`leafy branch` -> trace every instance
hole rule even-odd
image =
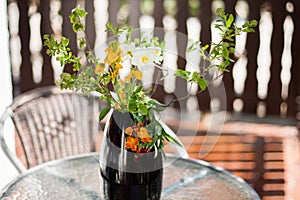
[[[228,71],[228,66],[236,61],[232,57],[235,51],[235,37],[244,33],[254,32],[254,29],[257,25],[257,21],[255,20],[245,22],[241,27],[237,27],[234,21],[234,16],[231,14],[225,14],[224,10],[219,7],[216,11],[218,17],[217,22],[214,27],[220,31],[221,40],[218,43],[212,42],[201,47],[201,42],[199,41],[194,42],[187,48],[187,52],[190,52],[198,50],[201,57],[205,63],[209,63],[207,67],[204,68],[204,72],[214,67],[218,70],[221,74]],[[175,76],[181,77],[189,82],[198,84],[201,90],[205,90],[209,82],[204,78],[204,74],[195,72],[191,72],[179,69],[175,72]],[[216,61],[222,61],[219,65]],[[205,52],[210,48],[209,53]]]

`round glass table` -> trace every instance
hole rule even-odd
[[[99,153],[90,153],[77,156],[69,157],[64,159],[52,161],[32,168],[21,174],[1,191],[0,195],[0,199],[28,199],[32,200],[55,199],[65,199],[69,200],[74,199],[78,199],[82,200],[87,199],[100,199],[99,190],[100,190],[99,181]],[[206,162],[199,160],[178,158],[168,154],[164,162],[163,190],[161,199],[168,200],[182,199],[201,200],[243,200],[260,199],[256,192],[242,179],[220,168],[213,166]]]

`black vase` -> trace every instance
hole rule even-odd
[[[118,111],[112,111],[105,127],[103,140],[102,143],[100,155],[100,183],[101,199],[110,200],[153,200],[160,199],[162,184],[163,167],[161,153],[155,152],[152,148],[149,152],[141,153],[133,152],[125,148],[125,141],[126,135],[124,131],[127,127],[134,126],[135,123],[132,117],[129,113],[122,113]]]

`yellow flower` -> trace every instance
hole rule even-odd
[[[123,67],[123,65],[122,65],[118,63],[117,65],[116,63],[115,70],[117,70],[124,68]]]
[[[120,105],[119,104],[115,104],[114,106],[114,110],[115,108],[116,110],[120,108]]]
[[[133,76],[134,76],[139,80],[141,80],[143,75],[144,74],[140,71],[136,70],[132,72]]]
[[[116,70],[115,70],[111,73],[111,78],[113,83],[116,81],[114,79],[118,76],[119,72]]]
[[[102,64],[97,64],[95,70],[94,69],[95,74],[98,74],[96,75],[103,73],[105,68],[105,65],[101,63]]]
[[[131,71],[129,75],[125,77],[125,81],[128,82],[132,79],[130,78],[136,77],[137,80],[142,80],[143,74],[142,72],[138,70],[133,70],[135,71]]]
[[[119,83],[122,87],[126,84],[125,83],[123,80],[120,80]]]
[[[104,61],[104,62],[110,65],[112,65],[116,63],[119,63],[123,61],[121,57],[121,56],[116,55],[112,53],[111,53],[107,54],[107,55]]]
[[[127,82],[131,82],[130,81],[132,77],[132,74],[131,73],[125,77],[125,81]]]
[[[125,97],[125,95],[123,91],[119,90],[118,89],[118,94],[120,98],[124,99]]]
[[[126,140],[125,146],[127,149],[131,149],[133,151],[137,151],[137,147],[139,143],[138,140],[138,138],[133,138],[135,137],[128,136]]]
[[[110,44],[112,45],[105,50],[105,51],[107,54],[105,60],[104,58],[104,62],[110,65],[112,65],[118,63],[123,62],[122,58],[121,57],[123,53],[120,47],[120,44],[118,43],[113,43],[115,44]]]

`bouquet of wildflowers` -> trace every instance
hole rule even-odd
[[[63,67],[67,64],[71,64],[75,73],[62,73],[61,78],[57,83],[63,89],[71,89],[76,91],[80,90],[84,93],[98,92],[101,96],[101,100],[105,100],[109,106],[103,109],[99,116],[99,120],[102,120],[112,108],[124,113],[127,112],[131,114],[136,124],[125,129],[126,139],[125,146],[129,151],[136,152],[143,152],[148,151],[153,148],[162,151],[164,146],[164,141],[168,141],[177,145],[181,145],[174,134],[158,119],[157,114],[164,109],[165,105],[151,97],[153,91],[144,89],[142,78],[144,69],[153,67],[164,70],[163,66],[165,41],[161,41],[151,33],[141,32],[139,37],[132,37],[133,28],[128,26],[114,27],[108,22],[106,31],[114,37],[107,44],[102,58],[97,58],[94,52],[87,48],[86,39],[85,37],[78,39],[79,47],[86,50],[87,64],[82,64],[82,58],[73,54],[68,46],[70,39],[62,37],[59,41],[54,39],[54,36],[44,35],[44,43],[48,48],[47,53],[51,56],[55,56]],[[233,15],[225,14],[222,9],[218,9],[219,20],[215,27],[220,30],[221,36],[221,40],[217,43],[202,46],[200,41],[193,42],[187,49],[187,51],[197,51],[202,58],[209,61],[209,65],[204,68],[203,72],[215,67],[221,74],[226,71],[228,66],[234,61],[231,56],[234,52],[234,37],[244,32],[252,32],[256,25],[256,21],[247,22],[241,27],[235,27]],[[204,91],[208,83],[203,73],[186,71],[178,69],[173,75],[184,79],[188,82],[196,84]],[[85,31],[84,18],[88,13],[78,7],[73,10],[70,16],[70,20],[76,33]],[[215,64],[214,60],[221,60],[221,64]]]

